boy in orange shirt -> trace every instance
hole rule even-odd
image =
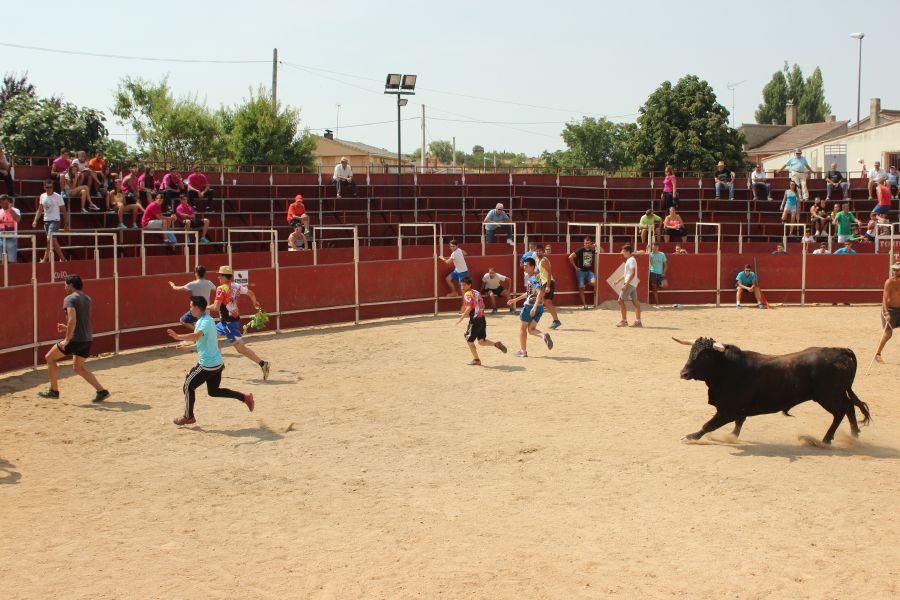
[[[288,206],[287,215],[287,221],[294,231],[288,239],[289,247],[296,248],[298,239],[301,242],[303,249],[308,249],[305,231],[309,229],[309,218],[304,204],[302,194],[295,196],[295,201]]]

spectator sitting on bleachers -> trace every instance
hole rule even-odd
[[[187,195],[181,194],[179,197],[179,203],[175,210],[176,222],[180,222],[186,231],[190,231],[192,228],[201,230],[199,240],[200,243],[209,243],[207,236],[209,225],[209,219],[201,217],[197,215],[194,208],[190,203]],[[188,242],[189,236],[185,235],[185,243]]]
[[[110,175],[102,150],[98,150],[93,158],[88,161],[88,166],[90,170],[94,175],[97,185],[96,191],[101,197],[105,197],[109,190],[108,181]]]
[[[305,232],[309,229],[309,217],[306,210],[302,195],[299,194],[295,196],[295,201],[288,206],[287,215],[287,222],[294,229],[290,235],[288,241],[289,250],[298,250],[298,240],[304,249],[308,249],[307,241]]]
[[[192,171],[187,178],[187,190],[188,198],[195,207],[203,206],[204,212],[210,212],[212,209],[213,191],[209,184],[206,175],[202,173],[200,165],[198,164],[193,167]]]
[[[898,194],[898,190],[900,190],[900,171],[898,171],[897,166],[891,165],[888,172],[888,182],[890,187],[891,195],[896,198]]]
[[[95,173],[90,169],[88,159],[85,151],[77,151],[75,160],[72,161],[71,166],[75,166],[77,170],[78,179],[74,182],[76,186],[87,185],[90,194],[95,192],[99,193],[100,188],[98,179]]]
[[[158,192],[151,203],[145,208],[141,221],[142,228],[146,230],[161,230],[163,237],[171,247],[177,241],[173,233],[166,233],[166,230],[173,224],[175,217],[168,217],[163,214],[163,205],[165,202],[165,197],[162,192]]]
[[[782,244],[777,244],[776,249],[770,253],[773,255],[783,255],[787,254],[787,252],[784,245]]]
[[[671,206],[663,222],[664,234],[664,240],[668,243],[671,237],[675,237],[679,239],[686,236],[687,232],[682,219],[676,210],[676,206]]]
[[[827,243],[822,241],[819,245],[818,249],[814,250],[811,254],[818,255],[823,255],[830,254],[830,253],[827,248]]]
[[[101,209],[90,200],[90,187],[84,182],[85,178],[78,172],[78,166],[73,163],[62,177],[60,181],[61,185],[61,194],[63,198],[68,199],[70,209],[73,213],[75,210],[73,203],[76,197],[80,199],[81,208],[81,212],[98,211]]]
[[[54,181],[55,189],[57,192],[61,192],[62,178],[67,173],[72,162],[68,150],[64,148],[60,150],[60,155],[53,160],[51,164],[51,177]]]
[[[836,255],[847,255],[856,254],[856,251],[852,247],[853,240],[848,239],[843,242],[843,246],[835,251],[833,254]]]
[[[504,205],[499,202],[494,209],[488,211],[482,223],[488,224],[484,226],[485,239],[487,243],[494,243],[497,228],[503,230],[507,236],[506,240],[509,245],[514,245],[514,241],[512,235],[512,228],[508,224],[510,221],[510,217],[504,210]],[[507,223],[504,225],[498,225],[496,224]]]
[[[878,184],[876,190],[877,203],[873,210],[874,213],[887,215],[890,211],[891,207],[892,196],[888,181],[886,180]]]
[[[115,190],[108,195],[108,202],[117,213],[118,223],[117,227],[120,229],[126,229],[124,222],[124,214],[126,211],[130,213],[132,218],[132,229],[139,229],[139,222],[138,215],[143,212],[143,208],[138,198],[132,190],[131,185],[128,181],[134,182],[133,177],[136,169],[132,168],[130,173],[123,179],[118,179],[114,182],[115,186]]]
[[[804,234],[801,240],[801,243],[806,244],[815,244],[816,240],[815,234],[812,228],[808,229],[808,230],[804,228]]]
[[[832,189],[839,188],[842,190],[842,200],[846,200],[849,192],[849,182],[838,169],[838,163],[832,163],[831,168],[826,175],[826,200],[831,200]]]
[[[663,210],[668,211],[672,207],[677,207],[679,203],[677,187],[677,178],[670,166],[666,166],[664,170],[665,176],[663,182],[663,191],[661,195],[661,198],[663,202]]]
[[[155,171],[154,167],[147,167],[144,172],[138,179],[138,189],[141,202],[145,201],[149,203],[153,200],[153,197],[157,190],[156,188]]]
[[[828,235],[828,226],[831,220],[827,207],[827,203],[825,199],[820,199],[812,205],[810,211],[810,226],[816,237],[823,237]]]
[[[163,195],[163,213],[167,215],[171,214],[173,206],[173,201],[177,199],[180,195],[185,192],[185,186],[181,175],[177,168],[172,167],[166,175],[162,179],[160,186],[160,191]]]
[[[688,251],[684,249],[681,245],[676,244],[673,254],[688,254]]]
[[[795,183],[798,192],[803,201],[807,201],[809,197],[807,182],[809,174],[813,172],[806,158],[802,154],[802,150],[798,148],[794,152],[794,156],[786,162],[780,170],[787,170],[791,181]]]
[[[6,185],[7,195],[11,198],[15,198],[15,191],[14,182],[12,174],[12,163],[10,158],[5,154],[4,149],[0,146],[0,179],[4,180]]]
[[[639,226],[641,233],[641,237],[642,243],[646,244],[648,240],[648,235],[652,233],[653,238],[657,238],[659,226],[662,220],[661,216],[654,214],[653,209],[647,209],[645,213],[639,220]]]
[[[722,188],[727,188],[730,201],[734,199],[734,185],[735,173],[726,167],[725,162],[720,160],[714,173],[715,187],[715,199],[717,200],[721,199]]]
[[[868,185],[867,183],[869,198],[871,200],[875,200],[876,196],[876,186],[886,181],[888,177],[886,171],[882,169],[879,161],[874,162],[874,168],[868,172]]]
[[[751,174],[751,183],[752,195],[754,200],[759,200],[763,199],[767,200],[771,200],[771,184],[766,181],[767,177],[766,172],[762,169],[762,165],[758,163]]]
[[[41,262],[47,262],[50,257],[51,248],[60,263],[66,260],[55,234],[61,230],[67,230],[67,213],[65,204],[61,196],[54,191],[53,182],[50,178],[44,184],[44,193],[40,196],[35,216],[32,223],[32,229],[37,228],[38,221],[43,219],[45,232],[47,236],[47,245]]]
[[[3,239],[2,251],[6,256],[7,262],[17,262],[18,244],[18,240],[16,236],[18,232],[18,224],[21,219],[21,211],[11,205],[11,198],[6,193],[0,196],[0,235]]]
[[[336,187],[336,192],[337,198],[342,198],[343,191],[344,187],[349,186],[353,197],[357,197],[357,187],[353,180],[353,175],[352,170],[346,157],[342,157],[339,163],[335,166],[333,176],[333,182]]]
[[[866,226],[866,230],[864,234],[866,240],[874,242],[876,237],[876,226],[880,223],[879,214],[874,211],[870,213],[870,217],[868,221]]]

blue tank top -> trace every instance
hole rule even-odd
[[[785,202],[786,206],[796,206],[798,201],[798,194],[788,191],[786,193]]]

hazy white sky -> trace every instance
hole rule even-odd
[[[885,108],[900,108],[900,82],[895,54],[900,15],[899,0],[788,2],[759,1],[754,3],[644,0],[637,2],[572,1],[561,4],[531,1],[459,2],[308,2],[158,1],[142,4],[80,5],[52,0],[39,3],[8,2],[4,8],[4,34],[0,42],[100,53],[162,58],[270,61],[252,64],[199,64],[94,58],[0,46],[2,71],[27,71],[42,96],[60,92],[69,101],[109,110],[117,81],[124,75],[154,79],[167,75],[176,94],[195,94],[213,106],[237,103],[254,86],[271,83],[271,49],[277,46],[282,62],[279,72],[279,99],[302,108],[303,123],[317,132],[335,126],[340,103],[340,137],[396,150],[396,106],[382,91],[384,74],[392,72],[419,74],[418,94],[403,111],[403,133],[404,153],[421,144],[421,104],[427,105],[427,140],[456,138],[458,148],[468,150],[475,144],[537,155],[543,150],[564,147],[558,135],[564,123],[587,114],[633,121],[641,104],[661,82],[694,73],[710,82],[722,103],[732,108],[728,83],[747,80],[735,89],[736,123],[751,122],[764,85],[785,60],[798,63],[807,74],[821,65],[828,99],[838,119],[856,119],[857,42],[848,33],[863,30],[862,114],[868,113],[869,97],[880,96]],[[108,127],[115,134],[127,129],[111,120]],[[352,128],[345,126],[383,121],[388,123]],[[503,125],[460,121],[492,121]]]

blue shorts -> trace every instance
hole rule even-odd
[[[520,314],[520,321],[527,323],[533,322],[538,323],[544,311],[543,305],[538,305],[534,317],[532,317],[530,312],[534,305],[524,305]]]
[[[596,281],[596,275],[591,271],[576,270],[577,287],[584,288],[587,283],[592,283]]]
[[[666,279],[663,274],[659,274],[651,272],[650,275],[650,286],[659,288]]]
[[[890,205],[877,205],[873,208],[872,212],[879,214],[885,214],[889,213],[890,209]]]
[[[181,317],[180,322],[186,324],[192,324],[197,322],[198,318],[193,316],[192,312],[188,311]]]
[[[464,277],[470,277],[469,271],[459,272],[455,270],[450,274],[451,280],[457,282],[461,281]]]
[[[242,333],[240,323],[239,321],[232,321],[228,322],[218,322],[216,326],[217,334],[223,336],[225,336],[230,343],[238,342],[242,340]]]
[[[46,234],[54,234],[60,231],[61,225],[61,221],[44,221],[44,227]]]

